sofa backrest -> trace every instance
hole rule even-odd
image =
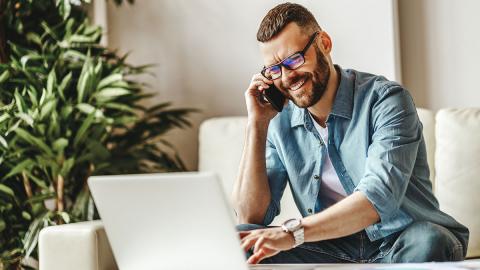
[[[436,146],[435,156],[436,172],[436,196],[439,201],[441,210],[451,215],[461,223],[468,227],[470,231],[469,247],[467,254],[468,257],[480,257],[480,141],[480,108],[463,109],[442,109],[436,115],[436,128],[435,132]]]

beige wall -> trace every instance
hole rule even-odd
[[[480,9],[480,0],[399,0],[399,10],[402,68],[403,83],[411,91],[418,106],[436,110],[447,107],[480,107],[480,88],[479,84],[480,72],[480,17],[478,13]]]
[[[190,169],[195,169],[197,162],[197,133],[199,123],[204,119],[216,116],[231,115],[245,115],[243,92],[252,74],[262,65],[254,35],[260,19],[275,3],[282,2],[277,0],[263,1],[251,0],[235,1],[184,0],[141,0],[132,5],[124,5],[118,9],[110,0],[107,8],[108,36],[108,45],[122,52],[132,51],[128,61],[137,64],[158,63],[151,71],[156,75],[141,78],[152,85],[151,90],[158,94],[154,102],[172,101],[174,105],[199,108],[202,112],[192,117],[193,129],[172,132],[168,139],[174,143]],[[389,79],[400,80],[413,94],[417,106],[435,110],[446,107],[480,107],[480,91],[477,80],[480,60],[480,17],[476,15],[480,9],[480,0],[398,0],[398,11],[400,42],[401,68],[396,67],[400,61],[395,61],[394,48],[394,36],[391,32],[391,10],[387,3],[396,3],[383,0],[323,0],[313,1],[297,1],[310,8],[322,25],[332,37],[334,42],[333,60],[343,66],[386,75]],[[216,59],[209,65],[202,64],[210,59]],[[356,12],[367,6],[366,12]],[[347,19],[357,22],[348,24]]]
[[[195,107],[201,109],[201,113],[192,118],[194,125],[193,129],[173,132],[168,138],[177,148],[190,169],[195,169],[197,165],[197,131],[199,123],[204,119],[216,116],[246,115],[243,93],[248,85],[252,75],[260,70],[262,64],[255,36],[260,21],[269,9],[283,1],[273,0],[212,1],[208,0],[137,0],[134,5],[124,5],[118,8],[110,1],[107,9],[108,35],[108,46],[123,52],[132,51],[128,61],[135,64],[158,63],[152,70],[156,77],[148,76],[142,79],[151,84],[151,90],[158,94],[153,102],[172,101],[175,106]],[[333,39],[333,56],[334,62],[346,67],[382,74],[395,81],[400,78],[400,64],[396,60],[398,49],[398,37],[394,17],[397,0],[319,0],[313,1],[301,0],[297,1],[309,8]]]

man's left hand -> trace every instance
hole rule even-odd
[[[294,244],[294,240],[293,236],[289,233],[285,232],[279,227],[277,228],[270,228],[239,232],[241,240],[242,249],[246,252],[253,247],[253,255],[248,259],[247,263],[252,264],[256,264],[262,260],[269,257],[273,256],[277,254],[281,251],[285,251],[293,248]]]

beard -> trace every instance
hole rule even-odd
[[[330,75],[330,70],[328,62],[326,58],[319,48],[314,44],[316,54],[317,62],[317,66],[313,72],[306,72],[302,73],[295,77],[289,80],[288,84],[284,84],[282,81],[282,88],[286,90],[284,90],[284,95],[289,99],[297,106],[301,108],[307,108],[312,106],[318,102],[325,93]],[[307,89],[292,91],[288,90],[290,86],[304,79],[306,84],[309,80],[312,82],[312,89]]]

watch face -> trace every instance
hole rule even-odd
[[[291,220],[287,220],[284,225],[285,225],[286,228],[290,231],[292,231],[296,229],[300,224],[300,220],[298,219],[289,219]]]

